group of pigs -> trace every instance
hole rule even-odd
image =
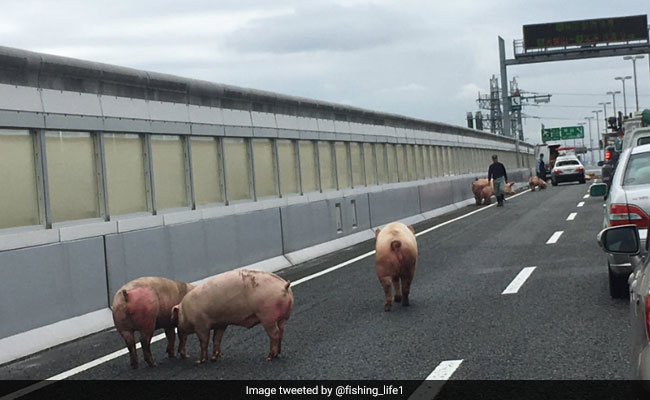
[[[142,277],[125,284],[115,294],[112,305],[113,320],[116,328],[128,347],[131,367],[138,368],[135,333],[139,332],[145,361],[151,366],[155,365],[150,348],[150,342],[156,329],[164,329],[167,340],[166,353],[174,358],[175,331],[177,327],[179,339],[178,355],[187,359],[186,342],[188,335],[195,333],[200,341],[200,356],[196,363],[204,363],[208,357],[208,348],[211,332],[213,343],[212,362],[221,355],[221,341],[228,325],[236,325],[250,328],[261,323],[270,339],[270,349],[266,360],[271,360],[280,354],[283,335],[294,303],[290,282],[272,273],[254,270],[238,269],[219,274],[197,285],[156,277]],[[391,311],[393,301],[408,307],[410,290],[414,275],[418,252],[414,229],[399,222],[394,222],[375,231],[376,239],[375,270],[385,295],[384,310]],[[487,179],[476,179],[471,185],[477,204],[489,203],[494,190]],[[536,177],[530,177],[529,188],[545,188],[547,183]],[[512,187],[515,182],[507,182],[506,193],[514,194]]]
[[[294,303],[290,282],[272,273],[254,270],[238,269],[225,272],[208,279],[197,285],[156,277],[142,277],[127,283],[116,292],[111,306],[115,327],[128,347],[131,367],[138,368],[135,333],[139,332],[144,358],[149,366],[156,366],[149,348],[155,329],[164,329],[167,341],[166,351],[169,357],[174,357],[175,331],[177,327],[179,339],[178,355],[187,359],[186,343],[188,335],[195,333],[200,341],[200,356],[196,363],[203,363],[207,360],[210,335],[213,331],[213,351],[210,359],[215,362],[221,353],[221,341],[228,325],[236,325],[250,328],[261,323],[270,339],[270,349],[266,360],[270,360],[280,354],[283,334]],[[393,300],[408,307],[410,289],[417,259],[417,244],[413,228],[397,222],[376,230],[376,272],[385,294],[384,310],[390,312]]]
[[[475,178],[474,182],[472,182],[472,190],[477,205],[486,204],[491,204],[491,198],[494,194],[493,186],[486,178]],[[528,181],[528,185],[531,190],[536,190],[534,188],[545,189],[547,184],[544,180],[536,176],[531,176]],[[505,187],[506,194],[510,195],[515,194],[512,188],[515,182],[506,182]]]

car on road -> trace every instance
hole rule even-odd
[[[580,183],[585,183],[585,171],[584,167],[578,158],[574,155],[566,155],[564,156],[560,156],[555,160],[555,164],[551,172],[551,177],[552,185],[556,186],[561,182],[572,182],[576,181]]]
[[[640,229],[642,253],[646,253],[647,230],[650,220],[650,144],[627,149],[620,156],[619,162],[609,188],[609,193],[605,195],[605,202],[603,224],[603,228],[621,225],[632,224]],[[608,253],[607,260],[610,293],[612,297],[619,298],[628,297],[628,278],[633,269],[632,263],[626,254]],[[607,193],[605,184],[592,184],[589,191],[593,196]]]
[[[639,257],[643,252],[648,253],[648,242],[645,240],[645,247],[641,244],[643,236],[639,235],[641,231],[634,223],[625,225],[606,228],[598,234],[598,242],[607,253],[629,257],[635,265],[635,271],[629,276],[630,288],[629,292],[631,324],[632,347],[631,362],[634,372],[633,379],[643,380],[644,388],[648,390],[650,375],[650,257]]]

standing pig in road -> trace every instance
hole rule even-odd
[[[382,229],[376,229],[376,272],[385,294],[385,311],[390,311],[392,306],[391,295],[391,283],[395,291],[394,302],[402,302],[403,306],[409,306],[409,296],[411,283],[414,276],[417,259],[417,244],[413,228],[398,222],[388,224]]]
[[[183,301],[171,308],[174,321],[178,322],[179,346],[178,352],[183,358],[187,358],[186,345],[187,336],[192,333],[196,333],[200,341],[201,353],[198,363],[206,362],[210,335],[210,331],[214,329],[212,362],[221,355],[221,341],[228,325],[237,325],[249,328],[261,323],[270,338],[270,351],[266,360],[270,360],[281,353],[281,344],[286,323],[289,318],[293,304],[293,296],[289,282],[274,274],[261,271],[240,269],[221,273],[202,283],[186,296]]]
[[[483,198],[482,192],[484,188],[485,187],[489,185],[489,181],[487,179],[483,178],[475,178],[475,180],[472,184],[472,191],[477,205],[480,205]]]
[[[477,204],[480,204],[483,199],[485,204],[491,204],[491,198],[494,194],[492,185],[488,184],[482,188]],[[505,185],[505,193],[509,195],[515,194],[512,187],[516,182],[507,182]]]
[[[150,343],[155,329],[164,328],[167,341],[167,352],[170,357],[174,357],[175,326],[172,322],[171,315],[171,307],[181,302],[185,295],[192,290],[194,286],[190,284],[157,277],[141,277],[125,284],[115,294],[112,304],[112,312],[115,328],[123,338],[128,348],[130,357],[130,363],[133,369],[138,368],[138,357],[136,352],[134,331],[139,331],[142,348],[145,360],[149,366],[155,366],[150,349]]]
[[[530,190],[534,191],[537,186],[540,190],[546,188],[546,182],[542,179],[536,176],[531,176],[528,181]]]

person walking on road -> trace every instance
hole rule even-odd
[[[545,182],[546,182],[546,168],[545,164],[543,160],[544,155],[541,153],[537,162],[536,170],[537,176]]]
[[[488,180],[492,185],[494,193],[498,203],[496,207],[502,207],[504,203],[505,191],[505,184],[507,180],[507,175],[506,170],[504,165],[498,161],[498,157],[495,153],[492,157],[493,162],[490,166],[488,172]]]

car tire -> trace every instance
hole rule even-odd
[[[586,180],[585,182],[585,177],[583,176],[579,181],[580,184],[585,184]]]
[[[612,271],[608,262],[609,289],[611,297],[619,299],[627,298],[629,295],[627,277],[625,274],[617,274]]]
[[[557,186],[558,183],[557,182],[555,179],[552,179],[552,184],[553,186]]]

